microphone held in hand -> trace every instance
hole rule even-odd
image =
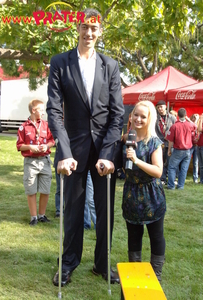
[[[132,147],[130,148],[136,149],[137,147],[136,139],[137,135],[137,132],[134,130],[130,130],[128,136],[127,140],[126,141],[126,145],[128,148]],[[125,169],[130,169],[131,171],[133,167],[133,163],[131,159],[127,159],[125,167]]]

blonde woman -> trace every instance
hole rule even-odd
[[[137,141],[137,149],[129,148],[126,149],[126,158],[133,161],[133,169],[125,169],[126,178],[124,186],[122,207],[123,211],[123,216],[126,221],[128,236],[128,248],[129,260],[130,262],[141,261],[142,241],[144,230],[144,224],[146,224],[149,235],[151,248],[151,264],[160,282],[161,280],[162,266],[163,266],[165,255],[165,241],[163,233],[164,216],[166,209],[166,202],[163,187],[160,178],[162,174],[163,167],[162,152],[162,141],[157,137],[155,132],[156,110],[151,101],[141,101],[136,104],[132,112],[132,129],[136,130],[137,134],[136,143]]]

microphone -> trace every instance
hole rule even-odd
[[[138,148],[137,147],[136,139],[137,135],[137,132],[134,130],[130,130],[128,136],[127,141],[126,139],[126,144],[127,148],[131,148],[130,147],[134,149]],[[131,159],[127,159],[125,167],[125,169],[130,169],[131,171],[133,167],[133,163]]]

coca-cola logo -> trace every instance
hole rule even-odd
[[[152,93],[140,93],[138,99],[139,101],[148,100],[152,101],[155,100],[155,94],[157,93],[154,92]]]
[[[192,91],[188,91],[182,92],[184,91],[178,91],[176,94],[175,98],[176,100],[180,100],[195,99],[196,97],[196,90],[190,90]]]

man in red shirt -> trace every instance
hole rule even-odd
[[[177,189],[183,189],[184,187],[186,177],[190,162],[191,157],[191,153],[190,149],[193,147],[192,140],[192,136],[197,128],[197,127],[194,123],[186,121],[186,109],[182,108],[178,110],[178,115],[179,119],[176,123],[172,125],[166,137],[169,142],[168,151],[168,155],[171,156],[168,167],[168,189],[175,189],[175,185],[174,183],[176,175],[177,168],[179,167],[179,169]],[[172,146],[174,148],[173,153],[171,150]]]
[[[51,153],[50,149],[55,143],[52,135],[48,127],[48,123],[42,119],[44,112],[44,103],[39,100],[32,100],[29,104],[30,118],[29,116],[28,120],[21,125],[18,130],[17,141],[17,150],[22,152],[21,153],[24,158],[24,174],[23,179],[25,191],[27,198],[31,217],[30,226],[36,225],[38,221],[43,222],[50,222],[45,215],[46,208],[48,201],[50,190],[52,174],[51,165],[49,154]],[[36,197],[38,191],[40,193],[39,206],[39,213],[37,219],[37,210]]]

